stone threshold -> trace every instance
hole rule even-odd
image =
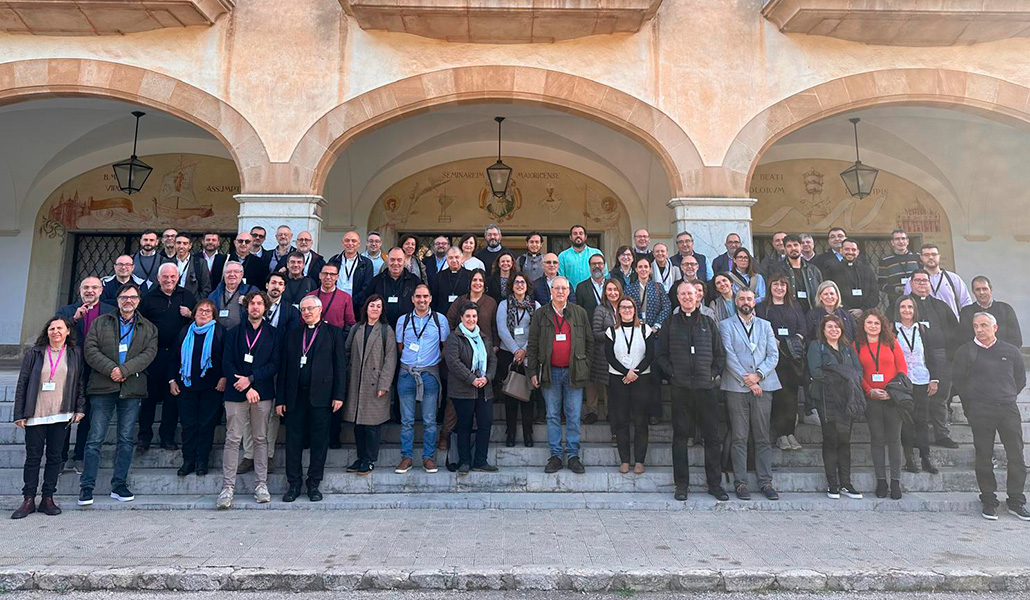
[[[696,592],[833,591],[977,592],[1030,590],[1030,569],[944,569],[911,570],[899,569],[841,570],[668,569],[634,568],[627,569],[575,568],[560,569],[540,567],[407,569],[389,568],[335,567],[324,569],[282,569],[221,567],[199,568],[147,567],[103,569],[73,566],[69,567],[16,567],[0,569],[0,592],[37,589],[62,592],[100,590],[209,591],[295,591],[414,590],[500,590],[604,592],[652,592],[673,591]]]

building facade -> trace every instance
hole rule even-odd
[[[843,226],[875,255],[896,226],[940,245],[946,266],[968,279],[982,273],[994,280],[996,297],[1011,302],[1022,315],[1030,308],[1030,282],[1012,272],[1030,253],[1030,212],[1025,209],[1030,145],[1030,6],[967,0],[949,2],[822,0],[630,0],[592,5],[559,0],[544,7],[508,0],[484,6],[423,0],[153,0],[144,4],[72,0],[45,4],[13,0],[0,9],[0,163],[0,262],[8,287],[0,299],[0,344],[13,348],[30,339],[86,273],[108,274],[112,255],[128,250],[142,229],[172,227],[193,233],[267,227],[270,247],[277,224],[311,232],[322,255],[338,253],[343,231],[380,229],[388,242],[399,233],[455,234],[499,223],[514,246],[528,230],[544,231],[556,246],[573,223],[583,223],[608,254],[642,227],[658,242],[690,230],[700,251],[714,257],[728,231],[759,245],[774,231],[808,232],[823,240],[830,226]],[[132,153],[133,110],[142,110],[138,154],[156,169],[140,194],[122,195],[109,167]],[[859,201],[847,194],[839,174],[856,160],[851,118],[859,117],[862,161],[881,170],[872,195]],[[505,116],[500,154],[515,171],[507,197],[492,198],[484,173],[499,151],[495,116]]]

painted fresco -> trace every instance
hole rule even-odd
[[[82,174],[62,184],[50,196],[41,209],[36,228],[37,236],[53,238],[70,231],[136,231],[149,228],[160,229],[171,227],[184,230],[235,230],[238,218],[239,207],[233,196],[240,191],[239,173],[231,160],[203,155],[183,154],[162,154],[140,158],[154,169],[140,192],[130,196],[118,190],[117,181],[110,166],[101,167]]]
[[[751,208],[755,234],[770,234],[779,230],[810,233],[817,237],[826,233],[833,226],[843,227],[851,236],[889,236],[892,230],[899,227],[914,235],[922,236],[923,242],[936,242],[945,256],[953,255],[951,227],[945,211],[930,193],[906,179],[882,170],[877,177],[872,195],[860,200],[850,196],[839,174],[853,164],[834,160],[798,159],[760,165],[753,176],[750,194],[759,201]]]
[[[629,214],[614,192],[599,182],[577,171],[547,162],[521,158],[504,159],[514,169],[507,195],[499,199],[492,195],[484,170],[495,160],[487,157],[457,161],[430,168],[397,182],[381,195],[370,212],[368,228],[383,233],[385,247],[395,243],[397,231],[447,231],[480,233],[489,223],[496,223],[506,232],[565,231],[575,223],[581,223],[592,233],[602,233],[606,254],[612,255],[620,240],[630,240]]]

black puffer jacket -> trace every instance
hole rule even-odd
[[[714,320],[702,314],[699,310],[694,313],[694,319],[690,320],[681,312],[671,315],[659,333],[656,361],[665,379],[675,386],[697,389],[711,389],[716,386],[715,379],[721,373],[725,363],[725,350]]]

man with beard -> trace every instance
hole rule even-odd
[[[251,249],[251,254],[261,259],[267,264],[268,262],[266,256],[267,251],[263,246],[267,233],[265,228],[261,226],[253,226],[250,230],[252,240]]]
[[[228,255],[227,262],[238,262],[243,265],[244,272],[243,277],[243,283],[253,286],[260,285],[266,280],[268,273],[267,263],[250,253],[253,240],[249,232],[239,232],[234,239],[235,249]]]
[[[204,261],[210,275],[209,280],[212,288],[222,281],[223,270],[227,256],[218,252],[220,248],[220,237],[219,233],[209,232],[204,234],[202,241],[203,252],[195,254],[197,258]]]
[[[286,262],[288,255],[297,249],[292,244],[293,235],[290,227],[284,224],[277,228],[275,235],[277,246],[268,252],[268,263],[270,271],[280,271],[286,267]]]
[[[325,263],[324,258],[312,249],[313,245],[313,237],[311,233],[307,231],[302,231],[296,236],[297,250],[301,255],[304,261],[303,266],[303,274],[318,283],[318,277],[321,272],[321,268]]]
[[[304,265],[304,256],[298,251],[293,251],[288,256],[286,260],[286,265],[285,290],[283,294],[283,301],[288,304],[298,308],[300,300],[309,293],[317,289],[318,284],[314,279],[305,276],[303,271]]]
[[[337,287],[351,296],[353,313],[359,312],[365,299],[359,295],[375,275],[371,261],[359,255],[360,237],[356,231],[352,230],[345,233],[341,241],[343,252],[332,257],[327,263],[338,267],[339,271],[336,283]]]
[[[502,234],[500,229],[496,224],[491,224],[485,229],[484,236],[487,246],[476,254],[476,258],[483,262],[485,272],[490,273],[493,265],[499,253],[505,250],[501,243],[502,239]]]
[[[603,254],[598,253],[589,257],[590,277],[577,286],[575,292],[575,304],[587,310],[588,322],[592,323],[595,311],[601,303],[604,293],[605,277],[605,262]],[[602,399],[607,403],[607,386],[591,381],[586,385],[584,408],[585,412],[584,423],[589,424],[595,423],[598,419],[599,406]]]
[[[178,236],[177,230],[173,228],[169,228],[163,231],[161,239],[161,251],[159,257],[162,263],[174,261],[176,253],[175,245],[175,241]]]
[[[786,259],[776,264],[769,276],[783,273],[788,279],[795,296],[795,300],[804,313],[808,312],[815,301],[815,296],[819,285],[823,279],[822,273],[817,268],[802,257],[802,242],[800,237],[796,235],[788,235],[784,238],[783,243],[786,254]]]
[[[543,242],[541,234],[533,232],[525,237],[527,248],[527,252],[517,258],[516,262],[521,272],[525,274],[529,281],[532,282],[543,276],[542,257],[541,253]]]
[[[180,234],[175,238],[175,256],[173,261],[177,268],[179,276],[178,285],[187,290],[196,298],[204,298],[210,293],[212,286],[206,263],[202,260],[197,260],[191,252],[192,248],[192,243],[188,235]]]
[[[422,260],[428,280],[427,282],[431,290],[435,290],[437,273],[447,269],[447,253],[451,246],[449,239],[445,236],[437,236],[433,241],[433,252],[425,256]],[[361,304],[356,303],[356,310],[360,310]]]
[[[963,280],[956,274],[940,267],[940,252],[936,244],[928,243],[922,246],[920,250],[920,257],[925,270],[929,275],[931,296],[945,303],[957,319],[962,308],[974,302]],[[910,293],[912,289],[911,280],[906,286],[906,293]]]
[[[576,224],[570,228],[569,238],[572,245],[558,255],[558,274],[568,279],[571,287],[574,291],[579,284],[590,277],[590,257],[601,253],[600,249],[589,247],[586,243],[587,236],[584,226]]]
[[[842,244],[841,249],[843,260],[836,262],[830,262],[826,277],[836,283],[841,293],[841,302],[844,308],[848,309],[857,322],[861,317],[863,311],[877,307],[879,303],[879,291],[875,271],[863,260],[859,260],[860,253],[857,242],[853,240],[845,240]]]
[[[462,254],[460,249],[452,246],[446,251],[446,268],[435,275],[435,287],[431,287],[433,310],[445,315],[453,302],[462,295],[469,293],[472,274],[472,271],[462,268]]]
[[[729,233],[726,238],[724,244],[726,252],[718,256],[713,260],[712,265],[713,275],[731,271],[733,264],[732,257],[736,251],[742,244],[739,234],[735,233]]]
[[[772,449],[770,441],[770,423],[772,392],[781,388],[776,369],[779,355],[778,344],[769,321],[754,316],[755,296],[753,290],[741,289],[734,300],[738,314],[720,322],[719,329],[726,354],[726,364],[722,374],[721,388],[726,394],[726,402],[731,424],[731,453],[734,472],[734,482],[737,499],[751,500],[747,484],[748,437],[753,437],[755,450],[755,467],[760,491],[769,500],[778,500],[779,496],[772,484]]]
[[[674,266],[682,271],[682,261],[688,257],[693,257],[698,266],[695,270],[695,274],[690,275],[690,279],[698,279],[704,281],[710,280],[713,276],[711,265],[706,256],[694,251],[694,241],[691,233],[685,231],[679,233],[676,238],[677,254],[671,257],[670,260]],[[674,298],[673,305],[678,304]]]
[[[140,248],[133,257],[134,267],[132,274],[145,282],[146,287],[148,288],[157,282],[157,272],[161,262],[161,258],[157,252],[158,242],[158,235],[156,231],[152,230],[147,230],[140,236]]]
[[[920,260],[918,255],[909,251],[909,237],[903,229],[895,229],[892,233],[891,246],[893,251],[891,255],[883,257],[879,262],[877,274],[881,291],[886,294],[889,306],[893,306],[899,297],[904,293],[904,289],[914,271],[920,268]]]
[[[135,284],[145,293],[151,287],[151,282],[142,279],[133,274],[135,264],[132,256],[127,255],[117,256],[114,262],[114,275],[107,276],[101,279],[103,290],[100,300],[115,307],[117,301],[116,298],[121,287],[131,282]]]

